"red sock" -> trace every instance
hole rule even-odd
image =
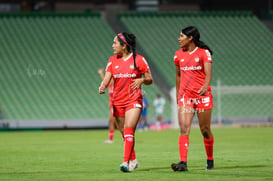
[[[124,144],[124,162],[129,162],[129,160],[131,156],[131,154],[134,149],[134,142],[135,144],[134,135],[135,130],[133,128],[127,127],[129,128],[125,128],[124,133],[124,141],[125,139]]]
[[[109,130],[108,136],[109,134],[109,140],[113,141],[114,134],[115,130]]]
[[[129,160],[135,160],[136,158],[135,149],[133,149]],[[123,140],[124,144],[125,143],[124,134],[122,134]]]
[[[206,151],[207,156],[207,160],[213,160],[213,151],[214,137],[212,137],[209,139],[203,138],[204,143]]]
[[[187,156],[189,144],[189,136],[179,136],[179,147],[180,157],[180,161],[188,162],[187,161]]]

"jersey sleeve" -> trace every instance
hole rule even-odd
[[[105,71],[108,72],[114,73],[112,71],[112,67],[113,57],[110,57],[110,58],[106,66],[106,67]]]
[[[138,62],[137,66],[141,73],[142,74],[150,70],[149,66],[147,62],[144,57],[140,57]]]
[[[179,66],[178,52],[176,52],[174,56],[174,64]]]
[[[209,62],[212,63],[212,60],[211,55],[209,51],[209,49],[208,51],[207,49],[203,51],[202,55],[203,63]]]

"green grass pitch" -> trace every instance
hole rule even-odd
[[[103,144],[103,142],[107,137],[107,130],[62,131],[30,131],[8,132],[0,132],[0,181],[15,181],[20,180],[31,181],[75,181],[86,180],[90,181],[101,180],[121,181],[126,180],[134,181],[135,180],[145,181],[158,180],[179,180],[226,181],[243,180],[241,181],[273,180],[273,127],[250,127],[248,128],[213,128],[215,143],[214,151],[215,169],[211,171],[205,171],[206,157],[203,142],[199,129],[193,127],[190,137],[190,144],[188,158],[188,172],[173,172],[170,167],[171,163],[179,161],[178,142],[179,130],[172,130],[140,132],[136,131],[136,154],[141,166],[135,172],[125,173],[119,171],[119,165],[123,160],[123,146],[120,134],[117,131],[114,138],[115,143],[111,145]]]

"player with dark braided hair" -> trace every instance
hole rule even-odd
[[[113,101],[113,113],[115,117],[124,140],[124,157],[123,162],[120,166],[120,170],[124,172],[133,171],[138,167],[138,162],[136,158],[134,147],[135,143],[135,130],[137,125],[139,121],[142,110],[142,93],[141,88],[142,84],[148,85],[152,84],[153,80],[150,70],[149,66],[144,57],[136,53],[136,38],[134,34],[130,34],[125,32],[126,33],[120,33],[115,36],[112,47],[115,55],[111,56],[107,64],[105,76],[99,88],[99,93],[101,94],[105,93],[105,90],[108,86],[112,78],[114,82]]]
[[[214,168],[213,151],[214,138],[211,129],[211,117],[213,105],[213,97],[211,91],[210,83],[212,78],[212,60],[211,56],[213,52],[211,50],[204,42],[200,41],[200,34],[197,28],[193,26],[190,26],[183,29],[178,39],[181,48],[175,54],[174,59],[174,63],[176,67],[176,89],[178,109],[178,118],[180,129],[179,144],[180,162],[172,164],[171,167],[174,171],[188,171],[187,164],[187,156],[189,144],[189,137],[191,126],[195,112],[196,111],[204,143],[207,156],[207,164],[206,169],[210,170]]]

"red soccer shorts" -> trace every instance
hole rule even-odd
[[[198,98],[190,98],[180,97],[178,102],[178,106],[186,106],[193,107],[194,109],[202,111],[203,110],[212,109],[213,107],[213,98],[212,94],[210,94],[206,96],[201,96]]]
[[[113,107],[114,117],[125,117],[125,112],[133,108],[140,108],[142,111],[143,106],[142,108],[142,102],[140,101],[137,101],[133,102],[124,106],[123,105],[119,106],[115,106],[115,104]]]

